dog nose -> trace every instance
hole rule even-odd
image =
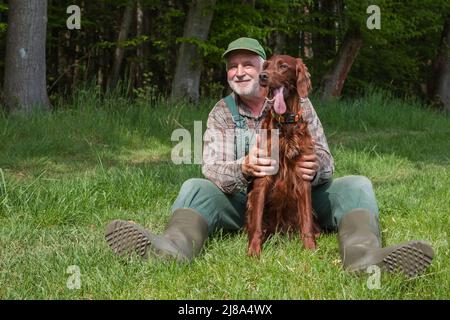
[[[268,79],[269,78],[267,73],[265,72],[261,72],[260,76],[259,74],[259,79],[262,81],[267,81]]]

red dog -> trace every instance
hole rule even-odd
[[[263,71],[260,75],[260,85],[270,88],[268,97],[272,99],[274,106],[262,124],[262,129],[267,129],[267,150],[270,155],[271,147],[271,130],[279,129],[279,169],[276,175],[267,176],[255,179],[248,195],[246,227],[249,239],[248,256],[259,256],[261,252],[261,246],[270,235],[276,232],[298,232],[305,247],[309,249],[316,249],[316,243],[315,239],[318,230],[314,222],[311,198],[311,185],[309,181],[304,181],[298,167],[300,156],[314,153],[312,139],[307,128],[307,123],[303,121],[300,100],[307,98],[311,85],[308,71],[301,59],[283,55],[275,55],[263,64]]]

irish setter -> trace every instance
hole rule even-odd
[[[259,178],[255,178],[250,187],[247,204],[246,228],[249,240],[248,255],[253,256],[260,256],[262,243],[274,232],[288,233],[298,232],[305,247],[309,249],[316,249],[316,243],[315,238],[318,231],[314,221],[311,197],[311,185],[309,181],[303,181],[298,165],[301,156],[314,153],[312,138],[307,127],[307,123],[303,121],[300,100],[306,98],[311,88],[310,74],[301,59],[285,55],[275,55],[265,62],[259,79],[260,85],[269,88],[268,98],[273,100],[273,107],[262,123],[262,128],[267,130],[267,140],[266,149],[269,155],[272,149],[271,130],[278,130],[279,144],[279,168],[276,174]]]

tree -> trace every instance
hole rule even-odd
[[[350,29],[344,38],[343,42],[335,59],[332,67],[324,76],[322,80],[321,91],[321,98],[324,100],[328,100],[332,98],[340,96],[346,79],[362,45],[362,39],[360,31],[357,29]]]
[[[115,50],[112,71],[108,83],[108,87],[112,88],[116,86],[120,76],[120,71],[124,55],[125,47],[124,49],[123,42],[127,40],[128,35],[132,21],[133,17],[133,11],[135,4],[135,0],[129,0],[125,8],[117,42],[117,46]]]
[[[214,10],[215,0],[193,0],[191,4],[185,24],[183,38],[184,39],[179,48],[174,79],[173,82],[171,95],[172,99],[187,98],[192,101],[197,102],[199,98],[200,77],[202,64],[199,50],[198,41],[205,41],[208,36]]]
[[[433,67],[433,75],[429,82],[428,93],[430,98],[440,104],[446,112],[450,112],[450,14],[447,14],[442,35],[441,42],[439,47],[438,54]]]
[[[29,113],[36,109],[48,110],[50,105],[46,89],[46,52],[47,0],[36,1],[20,0],[9,0],[9,10],[5,67],[4,85],[5,105],[13,112],[20,112]]]
[[[315,11],[317,16],[316,21],[316,25],[320,27],[312,39],[313,45],[320,61],[325,62],[332,60],[336,53],[336,28],[338,5],[335,0],[315,0]]]
[[[144,43],[140,43],[142,44],[137,45],[136,50],[137,63],[135,65],[134,77],[136,86],[141,88],[142,84],[142,74],[141,74],[144,70],[144,64],[143,62],[145,58],[145,52]],[[136,35],[138,38],[142,38],[144,34],[145,20],[144,8],[143,7],[142,0],[137,0],[136,5]]]

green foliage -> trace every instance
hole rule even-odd
[[[282,1],[265,0],[256,2],[256,7],[254,8],[247,4],[243,4],[242,1],[218,1],[216,7],[212,24],[208,44],[215,49],[208,51],[216,54],[213,56],[209,56],[209,62],[216,64],[222,63],[221,55],[225,50],[229,42],[240,37],[252,37],[258,39],[264,47],[269,57],[273,51],[273,48],[269,46],[270,38],[276,32],[281,32],[287,35],[298,34],[301,25],[306,17],[294,14],[293,13],[312,1]]]
[[[154,74],[151,72],[143,72],[143,82],[141,87],[133,89],[136,99],[137,104],[153,104],[161,98],[156,85],[152,84],[152,78],[154,78]]]
[[[423,94],[421,87],[425,84],[431,74],[430,65],[435,58],[444,23],[444,14],[450,10],[450,5],[448,1],[410,1],[406,2],[394,0],[365,1],[347,1],[348,6],[347,11],[349,18],[359,22],[360,28],[363,34],[364,44],[352,69],[349,80],[346,84],[345,92],[357,92],[366,84],[371,83],[377,86],[393,90],[401,95]],[[365,8],[370,4],[377,4],[381,10],[381,30],[368,30],[365,25],[368,14],[365,14]]]
[[[9,7],[8,6],[7,4],[3,3],[3,1],[4,0],[0,1],[0,14],[8,12]],[[7,23],[3,22],[0,19],[0,34],[5,33],[7,29]]]
[[[304,58],[313,78],[313,87],[318,88],[322,77],[333,64],[337,51],[349,29],[359,29],[363,38],[363,45],[346,82],[344,89],[345,96],[358,94],[369,84],[392,90],[401,95],[423,95],[423,89],[431,74],[431,65],[435,58],[444,23],[444,15],[450,11],[450,3],[445,0],[413,0],[406,2],[398,0],[371,0],[321,1],[305,0],[257,0],[254,7],[241,0],[217,0],[208,39],[204,41],[194,37],[184,39],[183,30],[190,2],[178,0],[171,1],[141,0],[144,10],[146,24],[144,34],[136,36],[136,22],[134,21],[127,40],[117,44],[117,37],[127,0],[86,1],[81,3],[82,27],[80,31],[68,31],[66,27],[66,8],[74,2],[67,0],[48,0],[47,69],[50,82],[60,79],[51,93],[72,93],[80,80],[86,81],[98,76],[107,78],[110,71],[115,47],[120,46],[126,49],[122,78],[141,78],[138,86],[142,86],[143,73],[152,73],[145,86],[157,89],[160,94],[167,95],[170,91],[179,45],[184,42],[196,45],[203,59],[202,93],[220,96],[220,88],[226,88],[224,65],[221,55],[230,41],[242,36],[253,37],[261,42],[269,56],[276,51]],[[0,74],[3,75],[3,57],[6,34],[6,17],[8,8],[4,1],[0,1]],[[369,15],[366,11],[369,5],[378,5],[381,10],[381,30],[370,30],[365,26]],[[305,57],[306,37],[311,41],[312,57]],[[145,48],[145,57],[137,59],[137,48]],[[137,62],[142,69],[139,76],[130,74],[135,68]],[[78,78],[74,77],[75,68],[77,64]],[[133,82],[133,89],[139,89]]]

